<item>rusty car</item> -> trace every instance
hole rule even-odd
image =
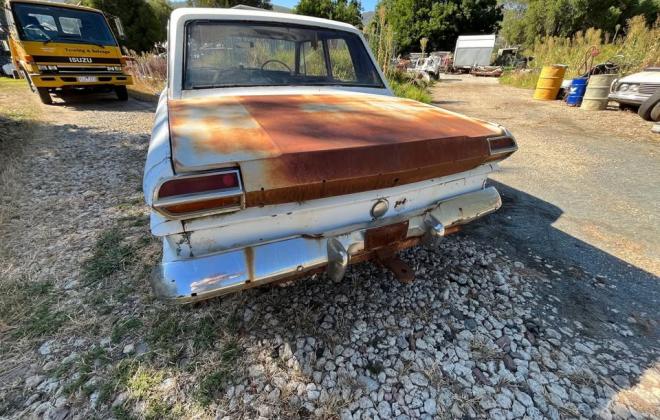
[[[516,140],[504,127],[404,98],[395,97],[360,31],[345,23],[297,15],[262,11],[231,9],[178,8],[172,13],[168,28],[168,80],[158,104],[144,172],[143,189],[147,204],[151,207],[151,233],[162,239],[163,257],[151,280],[157,295],[183,304],[262,285],[325,272],[328,281],[340,281],[351,263],[374,259],[405,282],[413,280],[414,272],[397,255],[397,251],[422,243],[431,243],[467,223],[501,207],[500,193],[486,182],[499,163],[517,150]]]

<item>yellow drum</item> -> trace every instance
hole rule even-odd
[[[562,83],[566,69],[566,65],[552,65],[550,66],[544,66],[539,77],[534,94],[534,99],[543,100],[554,100],[556,99]]]
[[[586,110],[603,110],[607,108],[608,100],[608,95],[610,91],[610,87],[612,83],[617,76],[615,75],[606,74],[604,75],[593,75],[591,76],[582,102],[581,109]]]

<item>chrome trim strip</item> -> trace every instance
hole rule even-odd
[[[338,280],[342,278],[351,256],[363,250],[366,230],[374,226],[369,226],[333,236],[306,237],[298,236],[208,255],[184,258],[164,252],[163,262],[154,272],[151,281],[156,294],[160,297],[182,303],[186,303],[226,294],[251,287],[294,276],[325,266],[331,279]],[[487,188],[460,195],[437,203],[424,213],[416,216],[409,216],[408,238],[428,235],[434,239],[444,235],[445,227],[466,223],[501,208],[501,198],[495,187]],[[398,217],[376,222],[379,226],[400,221]]]
[[[517,142],[514,136],[509,133],[508,130],[504,129],[505,135],[487,138],[489,150],[489,153],[491,156],[494,155],[506,154],[514,152],[518,150]],[[513,141],[514,145],[510,147],[504,148],[500,148],[493,150],[492,145],[491,147],[491,142],[497,140],[505,138]]]

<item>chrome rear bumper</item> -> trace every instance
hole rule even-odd
[[[186,303],[221,295],[283,279],[297,276],[325,266],[330,278],[341,279],[352,256],[364,251],[365,235],[368,229],[404,221],[398,217],[378,221],[367,227],[334,235],[329,233],[321,237],[294,237],[220,253],[165,262],[159,266],[152,277],[153,288],[160,297]],[[501,197],[495,188],[490,187],[473,192],[467,193],[442,201],[426,212],[408,218],[407,238],[435,238],[443,236],[446,228],[466,223],[498,209],[501,205]]]

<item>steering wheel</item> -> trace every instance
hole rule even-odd
[[[261,65],[261,70],[263,70],[266,65],[272,62],[274,62],[280,64],[286,68],[291,74],[292,72],[292,71],[290,67],[285,63],[279,60],[275,59],[270,59],[266,61]]]

